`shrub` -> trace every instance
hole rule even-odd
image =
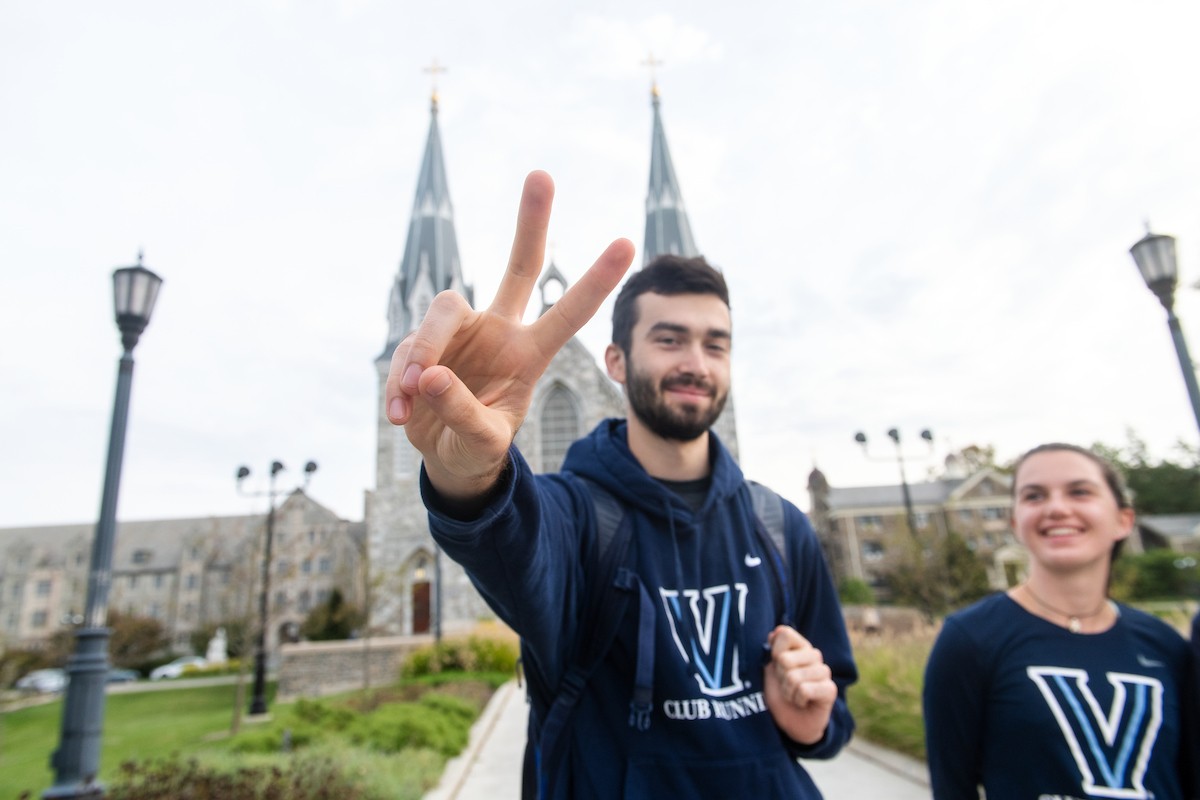
[[[864,580],[855,578],[846,578],[838,586],[839,600],[845,605],[873,605],[876,601],[874,592],[870,585]]]
[[[411,678],[448,672],[495,672],[510,673],[514,671],[518,653],[516,645],[512,642],[490,637],[471,636],[465,639],[451,639],[417,649],[407,657],[401,669],[402,678]]]
[[[919,759],[925,759],[924,733],[921,700],[925,664],[932,645],[932,637],[913,636],[904,638],[860,639],[854,642],[855,659],[859,670],[859,682],[848,690],[847,701],[856,721],[858,736]]]
[[[264,767],[242,767],[232,771],[221,771],[193,760],[183,761],[177,758],[122,764],[118,779],[107,789],[108,800],[174,800],[179,797],[194,800],[273,800],[278,797],[293,800],[361,800],[366,797],[358,783],[345,776],[338,765],[327,759],[296,759],[285,769],[276,766]]]
[[[356,744],[387,753],[394,753],[407,748],[427,748],[448,756],[456,755],[467,745],[470,722],[452,715],[445,714],[441,708],[420,703],[384,706],[369,716],[359,719],[349,730],[350,739]],[[475,715],[472,708],[471,719]]]

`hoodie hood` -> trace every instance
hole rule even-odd
[[[610,418],[603,421],[587,436],[577,441],[569,448],[562,469],[592,480],[621,501],[652,517],[664,518],[668,515],[692,517],[692,513],[683,501],[648,474],[630,451],[627,440],[627,422],[623,419]],[[738,491],[745,481],[742,472],[714,432],[710,429],[709,436],[712,483],[700,513]]]

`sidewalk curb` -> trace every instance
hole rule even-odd
[[[872,762],[892,773],[916,785],[926,788],[930,786],[929,772],[925,763],[909,756],[888,749],[856,737],[847,744],[846,748],[862,758]]]
[[[488,742],[496,726],[497,722],[510,702],[524,702],[515,680],[504,684],[495,691],[480,716],[471,729],[468,744],[462,753],[448,761],[438,784],[423,796],[423,800],[455,800],[483,748]]]

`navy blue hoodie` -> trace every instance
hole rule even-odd
[[[570,448],[561,474],[534,476],[516,448],[510,449],[510,466],[489,506],[472,521],[456,520],[439,509],[437,496],[422,472],[422,489],[435,539],[450,557],[461,563],[494,611],[524,638],[530,677],[555,687],[568,667],[582,635],[578,621],[586,599],[587,549],[597,533],[593,502],[577,475],[586,477],[611,493],[632,517],[636,569],[655,606],[655,649],[652,718],[646,731],[630,727],[629,712],[637,647],[636,610],[628,612],[606,657],[589,684],[573,717],[567,763],[556,781],[555,798],[819,798],[821,794],[795,758],[831,758],[850,738],[854,725],[843,696],[857,677],[837,597],[816,537],[803,513],[786,501],[787,591],[781,591],[777,560],[754,530],[753,503],[739,467],[711,432],[712,485],[699,513],[645,472],[628,449],[624,420],[607,420]],[[763,645],[781,615],[786,596],[793,625],[821,651],[840,690],[824,739],[808,747],[789,740],[775,725],[763,698]]]

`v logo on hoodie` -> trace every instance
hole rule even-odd
[[[659,589],[677,648],[684,662],[689,664],[701,692],[707,696],[724,697],[746,689],[741,677],[738,647],[745,618],[747,585],[739,582],[700,589],[673,590],[664,588]]]
[[[1162,719],[1163,685],[1156,679],[1138,675],[1110,672],[1107,676],[1114,689],[1111,708],[1105,714],[1089,686],[1087,672],[1078,669],[1030,666],[1026,671],[1045,699],[1061,730],[1080,771],[1082,789],[1091,796],[1136,799],[1149,797],[1143,781]]]

